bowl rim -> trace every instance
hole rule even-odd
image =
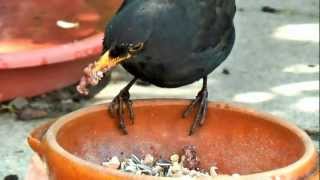
[[[89,57],[97,56],[101,53],[102,49],[103,33],[99,32],[88,37],[75,41],[62,44],[55,45],[51,47],[46,47],[38,49],[34,49],[23,51],[4,53],[0,53],[0,70],[5,69],[11,69],[32,67],[60,63],[82,59]]]
[[[232,111],[240,112],[254,116],[258,116],[267,121],[274,123],[283,127],[294,133],[294,134],[300,138],[305,148],[305,153],[298,160],[291,164],[285,167],[269,171],[259,173],[255,173],[246,175],[241,175],[242,178],[246,178],[250,179],[256,177],[273,177],[293,172],[299,168],[301,164],[303,165],[305,164],[316,156],[316,150],[314,145],[311,139],[307,134],[292,123],[283,119],[283,118],[276,117],[270,114],[256,111],[250,108],[244,107],[241,105],[231,103],[219,102],[209,102],[208,107],[213,106],[216,108],[226,109]],[[65,158],[75,163],[78,163],[84,166],[104,173],[122,176],[125,177],[138,177],[135,175],[108,168],[102,166],[82,159],[63,149],[59,144],[56,139],[56,137],[60,129],[66,124],[72,121],[77,117],[90,113],[101,111],[107,107],[107,103],[94,105],[87,107],[81,109],[66,115],[60,118],[54,123],[50,127],[47,132],[44,138],[45,138],[47,145],[51,147],[52,149]],[[190,99],[174,99],[170,98],[166,99],[161,98],[157,99],[135,99],[134,102],[135,107],[143,106],[147,104],[154,103],[166,105],[166,104],[185,105],[186,103],[190,103]],[[159,179],[159,177],[147,176],[147,177]],[[169,179],[166,177],[161,177],[161,179]],[[317,169],[315,166],[315,172]]]

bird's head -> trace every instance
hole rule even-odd
[[[105,32],[105,36],[103,42],[103,52],[101,57],[95,62],[91,64],[84,69],[84,74],[77,89],[82,94],[88,94],[87,86],[93,85],[97,85],[100,80],[109,72],[113,70],[116,66],[120,64],[138,59],[137,57],[141,55],[147,51],[150,47],[147,48],[147,43],[152,33],[152,27],[154,19],[153,15],[147,15],[139,13],[138,9],[142,8],[145,9],[145,3],[149,1],[143,1],[144,3],[141,3],[141,1],[127,1],[125,0],[122,6],[119,10],[110,21],[106,27]]]

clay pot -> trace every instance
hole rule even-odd
[[[188,130],[192,122],[192,116],[184,120],[180,115],[189,103],[189,100],[138,100],[133,103],[136,116],[136,121],[134,125],[128,124],[129,135],[123,135],[118,128],[117,120],[111,118],[107,112],[106,104],[85,108],[65,116],[52,124],[47,124],[34,130],[29,137],[28,141],[33,150],[37,152],[48,167],[49,179],[56,180],[69,180],[73,179],[90,180],[121,179],[162,179],[157,177],[137,176],[106,168],[99,165],[114,155],[121,157],[128,156],[132,153],[141,156],[147,153],[151,153],[156,156],[169,157],[173,152],[178,152],[186,145],[196,145],[200,157],[202,169],[217,165],[219,174],[227,174],[240,173],[242,179],[308,179],[317,179],[317,154],[312,140],[301,130],[287,122],[272,116],[256,112],[252,110],[223,103],[209,103],[207,119],[204,126],[197,131],[193,136],[188,136]],[[220,175],[220,179],[229,179]]]
[[[123,0],[95,0],[91,1],[81,0],[50,0],[50,2],[38,0],[29,0],[25,1],[17,0],[0,0],[0,87],[0,102],[12,99],[19,96],[27,97],[41,94],[53,90],[58,89],[77,82],[81,77],[83,68],[89,63],[95,60],[101,54],[104,27],[107,22],[121,5]]]

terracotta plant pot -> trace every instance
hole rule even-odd
[[[145,176],[137,176],[106,168],[99,165],[114,155],[121,157],[128,156],[132,153],[141,156],[147,153],[151,153],[156,156],[169,157],[172,153],[180,151],[186,145],[196,145],[200,158],[202,168],[207,168],[214,164],[219,168],[218,172],[222,174],[240,173],[242,179],[299,179],[317,179],[317,153],[312,141],[304,132],[292,124],[269,115],[262,114],[248,109],[222,103],[209,103],[208,115],[204,126],[197,131],[193,136],[188,136],[188,130],[193,118],[182,119],[181,114],[188,104],[188,100],[138,100],[133,103],[136,116],[136,121],[134,125],[128,125],[129,135],[123,135],[118,129],[117,121],[108,116],[106,105],[99,105],[83,109],[65,116],[52,124],[47,124],[34,130],[29,137],[28,141],[33,150],[37,152],[47,165],[50,179],[55,180],[70,180],[74,179],[89,180],[122,179],[162,179],[157,177]],[[216,179],[229,179],[222,176]]]
[[[103,31],[105,24],[112,16],[121,5],[122,0],[94,0],[90,1],[82,0],[50,0],[50,2],[38,0],[29,0],[25,1],[15,0],[0,0],[0,87],[0,102],[20,96],[26,97],[38,95],[45,92],[61,88],[74,83],[78,81],[82,74],[82,69],[90,62],[96,59],[101,52],[102,46]]]

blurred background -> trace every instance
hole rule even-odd
[[[66,3],[58,0],[53,0],[45,3],[39,0],[17,1],[10,1],[0,0],[0,145],[0,180],[9,175],[17,175],[22,180],[26,172],[32,153],[26,142],[27,135],[33,128],[50,120],[55,119],[65,114],[86,106],[110,101],[128,82],[132,77],[120,67],[115,70],[110,78],[105,78],[101,85],[92,89],[91,97],[81,97],[76,91],[74,86],[80,78],[82,68],[97,57],[100,53],[102,32],[105,22],[111,17],[120,1],[112,0],[105,4],[98,0],[73,0]],[[315,145],[319,147],[319,0],[287,0],[283,1],[275,0],[238,0],[235,22],[237,35],[235,47],[226,61],[210,75],[208,81],[210,101],[222,101],[246,106],[284,118],[302,128],[313,138]],[[202,84],[198,82],[191,85],[171,90],[156,87],[144,82],[139,82],[130,90],[132,99],[153,98],[194,98]]]

